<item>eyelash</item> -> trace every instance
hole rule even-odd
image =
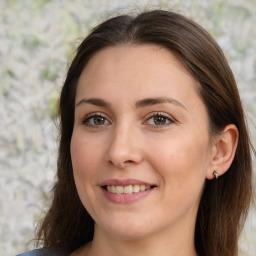
[[[149,121],[149,120],[153,118],[160,117],[164,118],[166,122],[169,122],[167,123],[158,125],[156,124],[149,124],[151,128],[158,129],[160,129],[173,124],[174,122],[175,124],[175,121],[171,116],[166,113],[160,112],[154,112],[150,113],[147,117],[146,121],[144,123]]]
[[[92,113],[88,115],[82,120],[82,124],[93,128],[100,128],[110,124],[112,123],[101,113]],[[153,112],[148,115],[146,121],[142,123],[144,124],[147,123],[150,119],[158,117],[163,118],[164,118],[165,122],[169,122],[166,124],[158,124],[160,125],[154,124],[148,124],[151,128],[158,129],[160,129],[175,123],[175,120],[168,115],[167,113],[159,112]],[[100,125],[94,124],[90,124],[90,121],[94,119],[92,118],[102,118],[104,119],[104,124]],[[107,123],[106,125],[105,123],[106,121]],[[156,120],[152,121],[155,122],[155,121]]]
[[[93,118],[103,118],[105,123],[106,120],[108,123],[107,125],[110,124],[110,123],[106,117],[100,113],[92,113],[88,115],[82,120],[82,124],[93,128],[100,128],[104,126],[107,124],[101,125],[92,124],[88,123],[91,121],[89,120],[93,120]]]

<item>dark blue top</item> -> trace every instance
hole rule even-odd
[[[16,255],[17,256],[67,256],[67,255],[62,253],[58,250],[54,249],[37,249],[30,251],[20,254]]]

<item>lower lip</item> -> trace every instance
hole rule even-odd
[[[128,194],[119,194],[110,192],[104,188],[102,188],[102,190],[104,194],[111,202],[119,204],[127,204],[135,202],[139,200],[148,196],[154,189],[154,188],[149,189],[147,190],[134,193]]]

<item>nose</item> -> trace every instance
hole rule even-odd
[[[131,165],[136,165],[142,162],[143,158],[143,154],[141,146],[139,142],[140,140],[140,136],[138,131],[136,131],[136,128],[120,126],[114,129],[109,143],[108,151],[107,155],[109,164],[113,165],[119,169],[123,169]]]

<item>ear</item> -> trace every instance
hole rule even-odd
[[[223,175],[229,168],[231,165],[233,161],[235,154],[238,142],[239,134],[237,127],[233,124],[229,124],[224,128],[222,132],[215,137],[214,140],[212,148],[211,157],[208,172],[207,170],[206,178],[209,179],[213,179],[214,177],[213,172],[216,171],[219,176]]]

